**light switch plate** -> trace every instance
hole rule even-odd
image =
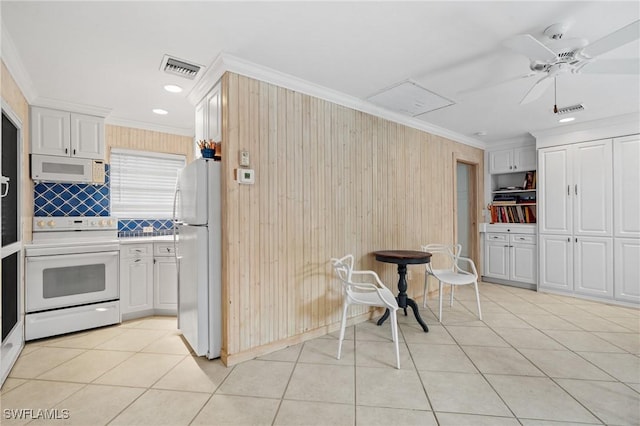
[[[240,151],[239,156],[239,162],[240,166],[245,167],[249,167],[250,164],[249,155],[248,151]]]

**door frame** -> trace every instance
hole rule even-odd
[[[458,242],[458,230],[457,179],[457,164],[462,163],[470,166],[469,173],[469,210],[471,223],[469,224],[470,242],[469,253],[477,268],[479,276],[481,272],[480,251],[480,242],[478,225],[481,221],[482,216],[483,200],[484,174],[480,172],[484,170],[482,161],[478,161],[477,157],[468,155],[462,152],[454,152],[452,160],[453,178],[452,197],[453,195],[453,214],[455,219],[453,229],[453,238],[454,242]]]

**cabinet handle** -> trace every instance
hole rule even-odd
[[[509,246],[510,245],[505,245],[502,247],[508,248]]]
[[[570,237],[569,238],[568,236],[567,241],[570,242]]]
[[[76,153],[76,149],[73,149],[73,154],[75,157]]]
[[[517,169],[517,165],[514,165],[513,168],[516,169]]]
[[[570,196],[570,185],[568,185],[567,188],[567,195]]]
[[[519,237],[520,240],[525,240],[525,238],[523,237]]]
[[[136,263],[141,261],[141,259],[136,259],[134,262]]]
[[[513,170],[513,166],[509,166],[510,171],[512,168]]]
[[[65,148],[65,154],[68,154],[68,148]]]
[[[575,239],[576,244],[578,241],[577,236]]]
[[[154,257],[153,262],[153,264],[156,264],[156,260]]]
[[[575,195],[579,195],[578,194],[577,184],[576,183],[574,187],[575,193]]]

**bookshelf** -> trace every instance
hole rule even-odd
[[[525,171],[514,173],[492,175],[492,201],[488,206],[491,216],[491,223],[511,223],[532,224],[536,223],[536,171]]]

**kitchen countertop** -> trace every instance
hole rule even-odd
[[[165,242],[173,242],[173,235],[161,235],[159,236],[152,236],[130,237],[122,237],[118,238],[120,244],[138,244],[142,243]]]

